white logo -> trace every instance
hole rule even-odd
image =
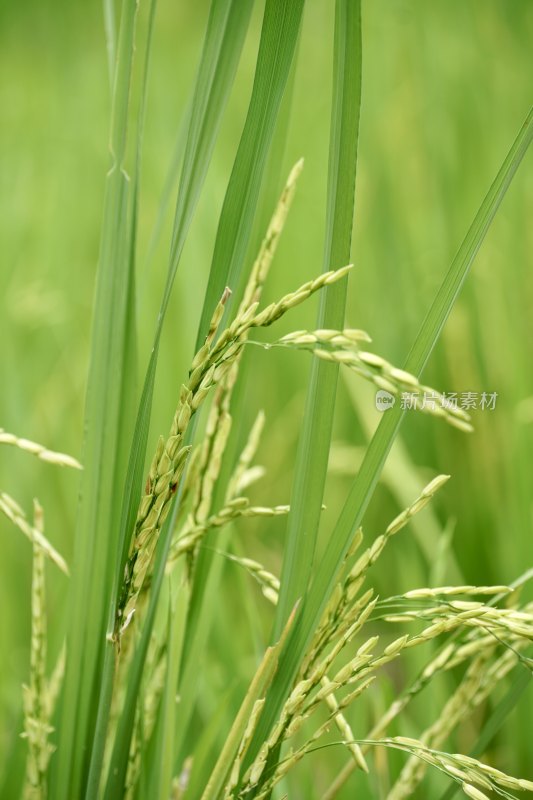
[[[375,399],[376,409],[381,412],[387,411],[394,406],[396,399],[394,395],[389,392],[385,390],[378,390]]]

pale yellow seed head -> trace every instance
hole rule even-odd
[[[373,381],[378,388],[382,389],[394,395],[398,394],[398,389],[397,385],[381,375],[378,375],[373,378]]]
[[[449,480],[451,476],[446,474],[442,474],[435,477],[423,490],[422,495],[427,496],[432,496]]]
[[[368,343],[372,341],[370,336],[364,330],[356,329],[344,329],[342,332],[345,338],[352,341],[356,343],[363,341]]]
[[[391,367],[389,374],[391,378],[398,382],[406,385],[416,389],[419,387],[419,383],[416,377],[402,369]]]
[[[423,748],[422,743],[418,740],[413,738],[401,736],[396,736],[391,739],[392,742],[405,747],[418,751]]]
[[[378,369],[386,369],[388,370],[392,368],[389,362],[384,359],[376,354],[364,351],[359,352],[359,357],[362,362],[370,366],[374,367]]]
[[[481,791],[471,784],[467,783],[462,783],[462,789],[465,794],[473,800],[489,800],[486,794]]]
[[[375,636],[370,638],[364,643],[360,647],[357,651],[357,656],[360,657],[364,655],[373,649],[379,640],[379,636]]]
[[[401,651],[409,639],[409,635],[407,634],[400,637],[395,640],[384,649],[384,655],[391,656]]]

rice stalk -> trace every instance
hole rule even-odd
[[[191,418],[206,397],[214,383],[215,365],[205,361],[222,317],[225,303],[229,294],[225,292],[214,313],[203,350],[193,361],[189,381],[181,387],[180,400],[172,424],[168,438],[160,437],[150,469],[143,498],[140,504],[124,575],[117,611],[114,637],[118,644],[121,635],[130,622],[136,607],[136,602],[150,568],[161,528],[170,510],[171,501],[185,468],[185,464],[191,448],[184,444],[185,434]]]
[[[243,776],[239,797],[266,798],[275,786],[327,730],[334,720],[354,758],[350,771],[355,767],[367,769],[364,754],[370,745],[355,740],[341,711],[374,681],[379,669],[395,660],[409,649],[450,634],[472,628],[478,641],[450,643],[424,670],[420,679],[403,698],[397,699],[370,736],[382,736],[387,726],[419,691],[442,669],[450,669],[463,660],[473,658],[463,681],[449,701],[441,716],[422,738],[424,745],[439,745],[463,717],[482,702],[516,663],[519,656],[517,649],[528,643],[532,618],[529,607],[497,609],[479,602],[449,599],[459,595],[489,595],[499,598],[509,595],[511,588],[506,586],[482,587],[465,586],[412,590],[403,600],[410,603],[432,598],[442,602],[405,614],[407,620],[430,621],[419,633],[401,635],[379,653],[374,652],[379,638],[371,635],[358,649],[355,655],[330,678],[327,674],[349,641],[359,634],[371,618],[378,602],[371,589],[357,597],[366,573],[380,556],[389,538],[403,528],[445,482],[449,476],[440,476],[431,482],[411,506],[395,518],[386,531],[355,563],[332,597],[300,677],[284,705],[280,716],[258,754]],[[270,767],[272,754],[300,730],[324,700],[331,710],[327,720],[297,751],[292,751],[275,768]],[[424,770],[410,762],[400,780],[398,797],[391,793],[391,800],[410,796]],[[494,655],[500,643],[512,647],[494,662]],[[351,560],[362,542],[359,534],[345,563]],[[486,616],[489,621],[491,635],[487,636]],[[275,600],[275,589],[266,586]],[[254,570],[259,577],[262,571],[254,565]],[[328,791],[327,798],[336,796],[334,791]],[[397,623],[395,616],[384,619]],[[343,698],[337,694],[349,689]]]
[[[386,649],[381,658],[373,657],[371,651],[377,642],[377,637],[372,637],[359,648],[356,657],[330,679],[327,674],[334,662],[349,642],[359,633],[374,610],[377,602],[371,589],[357,599],[357,595],[367,571],[380,556],[389,538],[406,526],[411,518],[427,504],[449,476],[439,476],[428,484],[414,503],[397,517],[388,527],[385,534],[377,539],[374,543],[356,562],[343,582],[339,583],[316,634],[302,668],[300,681],[296,683],[269,738],[262,746],[256,759],[249,768],[244,778],[247,783],[243,794],[257,786],[270,757],[283,740],[293,735],[324,700],[329,707],[332,717],[343,736],[352,738],[350,727],[341,712],[341,707],[334,693],[352,683],[356,675],[362,676],[364,669],[374,660],[373,668],[376,669],[396,657],[409,642],[409,636],[401,637]],[[356,766],[368,772],[364,756],[357,743],[353,743],[350,748]],[[345,562],[357,552],[362,540],[361,532],[355,539]],[[273,601],[277,599],[277,591],[271,586],[266,585],[263,590]],[[319,661],[319,656],[334,639],[330,652]],[[256,575],[260,575],[262,571],[256,569]],[[309,699],[314,690],[316,695]]]
[[[215,514],[207,518],[204,522],[195,524],[191,521],[183,527],[169,554],[169,564],[193,549],[203,540],[208,531],[222,527],[241,518],[267,518],[289,514],[289,506],[283,505],[269,507],[249,506],[247,497],[237,497]]]
[[[370,342],[370,337],[366,332],[358,329],[326,330],[296,331],[285,336],[265,347],[281,347],[309,351],[320,359],[345,366],[361,377],[371,382],[379,389],[384,390],[398,398],[414,395],[427,397],[427,402],[420,404],[415,402],[414,407],[422,411],[441,418],[462,431],[469,432],[473,430],[468,413],[456,404],[446,399],[444,395],[432,388],[421,383],[416,377],[405,370],[396,367],[377,354],[361,349],[359,344]]]
[[[533,792],[533,782],[525,779],[515,778],[474,758],[465,755],[448,753],[428,747],[419,740],[401,736],[372,740],[362,740],[361,743],[371,746],[382,746],[400,750],[422,760],[428,765],[434,767],[447,776],[458,782],[467,796],[475,798],[486,798],[479,786],[491,792],[495,792],[500,796],[509,797],[507,790]]]
[[[167,563],[167,572],[171,570],[177,559],[184,554],[190,554],[203,540],[209,531],[220,528],[240,518],[278,516],[288,513],[289,507],[285,505],[270,507],[250,506],[249,500],[240,493],[264,474],[261,467],[249,467],[257,449],[264,424],[264,414],[260,411],[251,429],[247,440],[228,483],[224,507],[207,517],[211,509],[214,486],[219,476],[221,465],[231,428],[231,417],[229,410],[228,386],[224,383],[216,392],[208,419],[205,436],[196,453],[193,478],[189,477],[188,492],[193,495],[189,516],[183,525],[178,528],[171,546]],[[234,375],[238,364],[233,367]]]
[[[11,522],[22,531],[27,538],[38,545],[46,556],[51,559],[65,575],[69,575],[69,571],[66,561],[58,552],[39,529],[29,523],[23,511],[15,500],[5,492],[0,492],[0,509]]]
[[[220,396],[230,391],[236,379],[236,364],[251,328],[270,326],[290,310],[324,287],[342,279],[351,266],[325,273],[257,312],[258,300],[281,230],[294,189],[294,183],[301,168],[299,163],[289,177],[288,185],[281,198],[251,274],[249,285],[238,313],[233,322],[216,337],[230,293],[229,288],[225,290],[213,314],[205,341],[193,359],[187,383],[182,385],[179,402],[167,441],[161,436],[151,465],[143,497],[140,504],[119,598],[113,637],[118,645],[135,612],[137,600],[152,564],[156,546],[161,528],[170,510],[171,501],[180,481],[191,447],[184,444],[187,429],[192,417],[206,399],[212,388],[227,378],[229,383]],[[209,468],[216,471],[223,448],[215,453],[214,464],[208,459]],[[215,483],[207,473],[207,478],[211,486]],[[218,403],[229,403],[227,398]]]
[[[260,584],[263,595],[274,605],[278,603],[280,583],[279,579],[266,569],[258,562],[248,558],[239,557],[226,553],[222,553],[227,558],[233,561],[243,568]],[[334,692],[337,687],[324,673],[321,679],[321,685],[326,690],[320,699],[325,701],[333,715],[334,722],[342,735],[348,740],[353,739],[353,733],[335,698]],[[358,745],[354,743],[349,748],[354,758],[356,765],[368,773],[368,767]],[[239,768],[243,764],[239,763]]]
[[[279,578],[268,570],[259,562],[249,558],[236,555],[218,550],[214,551],[219,555],[238,565],[245,570],[258,583],[265,598],[274,605],[278,603],[280,583]]]
[[[51,709],[45,674],[46,664],[46,621],[45,598],[45,557],[43,549],[35,539],[33,545],[33,566],[32,575],[30,673],[29,685],[23,685],[24,731],[22,737],[27,740],[28,749],[23,797],[27,800],[44,800],[47,796],[47,777],[48,764],[54,749],[49,740],[53,729],[50,724]],[[44,537],[44,516],[40,504],[34,500],[34,529]]]
[[[366,578],[367,572],[375,563],[393,536],[407,526],[411,519],[427,505],[435,494],[448,480],[450,476],[440,475],[433,479],[422,491],[417,499],[391,522],[383,534],[379,535],[349,569],[343,581],[338,583],[318,625],[308,652],[302,663],[302,674],[306,673],[312,664],[328,644],[333,636],[337,637],[344,633],[349,626],[354,607],[354,601]],[[362,531],[358,531],[344,561],[345,566],[354,557],[363,540]],[[366,595],[360,601],[365,602]],[[360,610],[355,606],[356,611]]]
[[[27,439],[18,437],[0,428],[0,444],[5,444],[14,446],[22,451],[27,452],[48,463],[60,466],[64,466],[80,470],[84,469],[78,460],[69,455],[50,450],[42,445]]]
[[[477,708],[516,665],[518,661],[518,655],[512,650],[507,651],[495,661],[491,660],[496,648],[487,646],[470,664],[460,684],[446,703],[439,717],[420,737],[420,741],[426,746],[434,749],[440,747],[460,722]],[[401,800],[410,796],[425,775],[427,763],[411,756],[388,795],[387,800]]]
[[[48,716],[51,718],[55,709],[59,695],[65,672],[66,654],[66,647],[64,643],[60,650],[54,667],[50,677],[47,682],[46,700]]]
[[[238,496],[248,487],[263,476],[264,472],[264,468],[257,466],[251,466],[257,451],[265,423],[265,414],[261,410],[257,415],[249,434],[245,445],[238,458],[232,474],[228,483],[226,498],[230,499]]]
[[[255,795],[256,800],[263,800],[269,796],[273,789],[300,760],[311,750],[315,742],[328,731],[333,718],[341,712],[353,701],[363,694],[374,682],[374,678],[372,677],[362,683],[338,703],[335,709],[324,723],[317,729],[312,737],[303,745],[295,751],[289,751],[288,755],[279,763],[274,772],[263,784]],[[240,796],[245,797],[247,792],[255,786],[254,782],[260,778],[265,765],[259,761],[255,772],[250,771],[249,778],[249,783],[244,789]],[[349,743],[357,748],[360,753],[360,742],[352,739]]]
[[[231,796],[233,789],[238,783],[239,770],[247,748],[251,740],[264,700],[264,695],[271,681],[277,666],[279,653],[285,641],[296,616],[295,608],[286,625],[281,638],[277,644],[267,649],[258,667],[221,752],[202,796],[202,800],[217,800],[229,775],[225,796]]]
[[[494,650],[496,642],[493,636],[481,629],[471,631],[465,639],[449,640],[425,666],[413,684],[396,698],[372,729],[368,737],[371,740],[383,737],[391,724],[404,710],[414,697],[421,693],[438,674],[462,665],[466,660],[477,657]],[[518,650],[528,644],[511,635],[507,639],[505,643],[508,648],[505,653],[488,667],[477,697],[480,703],[509,671],[519,658]],[[354,770],[353,764],[350,760],[341,771],[324,795],[324,800],[333,800]],[[523,610],[533,612],[533,605],[529,604]],[[362,751],[366,754],[370,745],[362,745]]]
[[[156,723],[158,707],[163,691],[165,683],[165,674],[167,666],[166,649],[154,640],[150,649],[151,657],[147,661],[147,685],[143,693],[142,701],[136,711],[134,726],[130,748],[124,791],[125,800],[133,800],[137,789],[142,767],[142,757],[144,750],[152,735]]]

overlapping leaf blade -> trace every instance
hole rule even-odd
[[[323,498],[333,421],[339,365],[315,360],[312,367],[297,454],[281,581],[281,589],[276,614],[274,637],[278,635],[295,602],[306,590],[311,572]],[[361,89],[361,10],[359,2],[337,2],[335,30],[333,96],[330,141],[326,234],[323,270],[336,269],[349,263],[352,234]],[[344,327],[347,282],[347,277],[323,292],[316,328],[340,329]]]
[[[72,572],[67,665],[60,710],[58,753],[53,763],[52,782],[54,797],[67,798],[80,795],[95,712],[94,692],[99,682],[99,670],[106,623],[106,602],[110,596],[108,579],[110,570],[107,557],[109,542],[118,525],[116,495],[120,480],[120,453],[127,450],[130,428],[124,409],[128,405],[125,398],[132,393],[133,373],[126,367],[131,361],[134,346],[133,301],[133,263],[130,257],[130,236],[132,232],[128,212],[128,181],[124,170],[127,142],[129,99],[134,47],[136,3],[126,1],[123,5],[114,79],[113,105],[110,142],[112,163],[106,182],[103,225],[97,283],[92,345],[85,414],[84,468],[77,519],[75,550]]]
[[[234,289],[239,285],[239,280],[252,228],[264,171],[283,95],[287,82],[299,32],[304,0],[267,0],[266,4],[253,88],[248,112],[221,213],[210,274],[197,337],[197,347],[201,345],[205,337],[213,310],[219,300],[226,285]]]
[[[266,7],[256,75],[250,107],[223,208],[198,339],[203,340],[208,319],[225,285],[233,280],[237,285],[249,239],[266,160],[296,44],[304,0],[289,4],[278,0],[268,0]],[[117,736],[106,790],[109,797],[119,789],[125,773],[129,741],[128,720],[132,720],[136,695],[134,688],[140,680],[150,627],[155,616],[155,606],[162,579],[161,559],[165,558],[172,521],[163,531],[158,548],[150,608],[129,677],[128,694]],[[160,330],[159,326],[145,384],[138,420],[138,434],[134,446],[137,450],[130,463],[130,472],[136,476],[137,493],[142,481],[140,433],[146,430],[154,378]],[[175,269],[184,240],[180,225],[186,230],[191,212],[189,206],[181,206],[178,200],[178,209],[183,208],[173,236],[171,265],[160,316],[164,316]],[[131,530],[135,505],[135,487],[132,482],[125,505],[130,510],[123,531]],[[201,99],[206,97],[202,82],[199,78],[197,88]],[[242,12],[242,2],[234,5],[235,13]],[[206,103],[205,114],[211,113],[211,107]],[[194,593],[190,608],[195,608]],[[124,559],[127,543],[125,539],[123,553]],[[194,121],[190,129],[197,131]],[[197,199],[196,186],[193,201]]]
[[[197,342],[204,340],[206,322],[225,285],[239,286],[266,164],[284,91],[288,81],[292,62],[297,45],[303,2],[287,4],[281,0],[269,0],[266,4],[254,85],[247,118],[222,211],[208,287]],[[208,630],[210,611],[206,600],[213,597],[212,586],[220,565],[213,565],[213,553],[206,548],[199,552],[196,566],[188,619],[180,685],[180,692],[185,698],[182,708],[183,724],[181,735],[185,735],[187,723],[192,710],[197,676],[197,665],[201,658]],[[233,437],[226,452],[225,460],[230,469],[236,452],[236,441]],[[215,495],[215,506],[223,499],[225,478],[221,476]],[[232,409],[233,414],[242,388],[238,386]],[[243,214],[242,218],[233,215]]]
[[[253,759],[279,712],[294,680],[299,664],[330,595],[340,566],[369,503],[388,453],[397,434],[404,413],[398,404],[384,415],[370,443],[361,466],[330,538],[323,559],[318,568],[309,592],[304,601],[301,615],[280,658],[280,666],[275,678],[253,741],[250,746],[247,762]],[[418,376],[430,356],[476,254],[507,190],[533,138],[533,110],[531,110],[485,198],[445,277],[421,328],[405,364],[405,369]]]

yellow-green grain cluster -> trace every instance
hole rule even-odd
[[[26,775],[24,789],[24,800],[45,800],[46,796],[47,774],[48,764],[54,749],[50,742],[50,736],[53,731],[50,721],[54,698],[50,693],[45,674],[46,664],[46,621],[45,598],[45,554],[39,543],[34,540],[33,553],[31,619],[30,674],[29,683],[23,687],[24,731],[22,735],[27,741]],[[44,520],[41,506],[35,500],[34,507],[34,529],[44,536]]]
[[[471,431],[470,417],[466,411],[446,400],[446,397],[432,388],[421,383],[415,376],[404,370],[396,367],[379,355],[361,349],[360,344],[372,341],[366,332],[358,329],[347,329],[340,331],[330,330],[298,331],[285,336],[273,344],[280,346],[309,350],[320,359],[337,363],[345,366],[377,387],[399,398],[404,394],[431,397],[430,402],[415,405],[421,410],[444,419],[455,427],[467,432]]]
[[[16,501],[9,495],[4,492],[0,492],[0,509],[11,522],[32,542],[36,543],[41,549],[44,554],[65,574],[69,574],[68,566],[64,558],[63,558],[39,529],[29,523],[23,511]]]
[[[191,448],[185,443],[187,430],[191,419],[215,386],[220,388],[208,426],[205,442],[203,446],[202,491],[206,499],[197,509],[200,524],[206,524],[206,513],[231,424],[228,410],[230,393],[236,378],[236,370],[241,352],[251,328],[269,326],[291,309],[321,289],[341,279],[351,267],[346,267],[325,273],[258,312],[259,298],[294,190],[295,181],[302,165],[297,165],[291,174],[286,188],[281,198],[253,269],[245,295],[234,321],[216,338],[231,291],[226,289],[214,312],[205,342],[193,359],[188,381],[182,385],[179,402],[167,440],[161,437],[150,468],[144,495],[140,504],[117,607],[114,638],[118,643],[122,631],[129,625],[136,608],[137,600],[151,569],[158,537],[185,469],[186,462]]]
[[[35,456],[41,460],[59,466],[65,466],[80,470],[83,468],[78,460],[69,455],[51,450],[42,445],[28,439],[19,437],[0,428],[0,444],[11,445]]]

